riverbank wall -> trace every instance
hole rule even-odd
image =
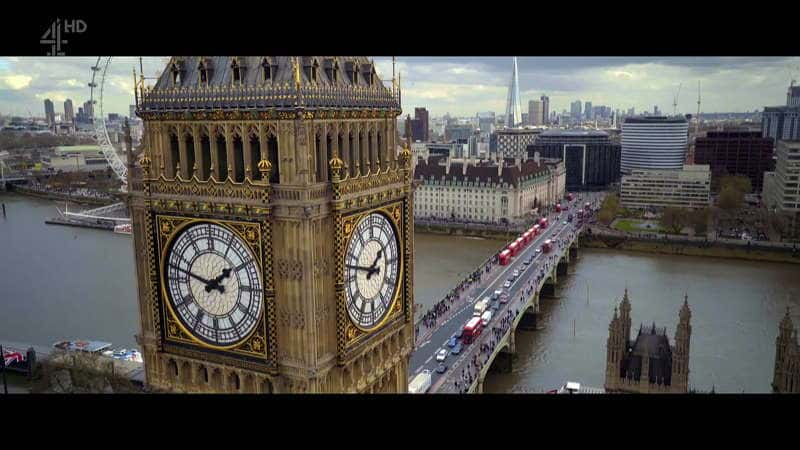
[[[77,197],[59,193],[44,192],[17,186],[15,186],[8,191],[27,196],[49,200],[66,201],[81,204],[101,206],[109,205],[119,201],[118,199],[105,199],[86,197]]]
[[[447,235],[458,236],[476,237],[506,241],[508,241],[518,236],[519,232],[515,230],[498,229],[490,228],[473,228],[468,226],[458,225],[439,225],[415,223],[414,229],[416,233],[423,233]]]
[[[581,237],[580,246],[584,248],[612,249],[626,251],[673,255],[714,257],[766,262],[772,262],[800,264],[800,251],[795,251],[791,248],[777,248],[752,245],[743,245],[719,242],[693,242],[664,239],[644,239],[630,236],[626,237],[591,233],[584,233]]]

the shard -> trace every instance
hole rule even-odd
[[[519,126],[522,124],[521,101],[520,102],[518,79],[518,72],[517,57],[514,57],[513,62],[513,69],[511,81],[509,87],[506,111],[505,126],[511,128]]]

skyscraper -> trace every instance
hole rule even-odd
[[[544,125],[543,105],[542,101],[530,100],[529,103],[529,121],[531,125]]]
[[[73,123],[75,118],[74,111],[73,103],[71,99],[67,99],[64,103],[64,110],[65,114],[64,119],[67,122]]]
[[[587,101],[586,103],[585,101],[584,114],[586,119],[589,120],[593,120],[594,118],[592,106],[591,102]]]
[[[543,94],[540,98],[540,102],[541,101],[543,106],[542,107],[543,123],[548,125],[551,121],[550,117],[549,104],[549,97]]]
[[[571,109],[570,111],[572,118],[579,121],[581,118],[581,107],[582,105],[580,100],[577,100],[571,103]]]
[[[44,102],[45,116],[47,121],[50,126],[54,125],[55,121],[55,115],[53,102],[49,99],[45,99]]]
[[[505,126],[511,128],[518,126],[522,123],[522,116],[518,82],[518,72],[517,57],[514,57],[513,62],[513,69],[511,81],[509,87],[507,102]]]

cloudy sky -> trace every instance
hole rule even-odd
[[[569,110],[569,103],[577,99],[621,109],[652,110],[655,104],[664,112],[671,112],[673,99],[680,83],[682,87],[678,100],[678,112],[687,113],[696,111],[697,83],[701,82],[703,112],[744,112],[784,103],[786,90],[792,75],[800,81],[800,58],[754,57],[717,58],[705,57],[648,58],[644,57],[519,57],[520,92],[523,102],[523,111],[527,111],[527,101],[548,94],[553,111]],[[511,57],[397,57],[397,71],[402,73],[403,109],[413,115],[413,107],[426,106],[434,116],[444,115],[471,116],[480,111],[504,112],[512,65]],[[47,97],[56,102],[56,112],[63,112],[63,100],[71,98],[76,108],[89,98],[88,84],[95,58],[79,57],[0,57],[0,113],[27,116],[29,111],[35,116],[43,116],[43,101]],[[138,66],[138,58],[119,58],[112,59],[104,90],[105,113],[114,112],[127,115],[128,107],[132,102],[132,69]],[[145,76],[155,76],[169,58],[148,57],[144,59]],[[386,80],[391,79],[391,58],[375,58],[380,76]]]

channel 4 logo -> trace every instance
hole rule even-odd
[[[51,49],[47,52],[47,56],[66,56],[61,47],[69,42],[63,37],[68,34],[79,34],[85,32],[87,28],[86,24],[83,20],[77,19],[56,19],[47,29],[40,39],[40,43],[44,45],[48,45]]]

